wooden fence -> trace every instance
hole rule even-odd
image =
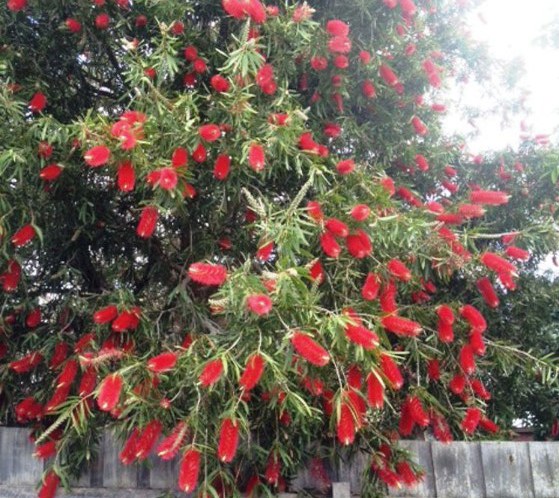
[[[535,442],[498,442],[441,444],[437,442],[403,441],[402,445],[410,450],[427,473],[426,479],[419,486],[390,492],[388,496],[412,498],[559,498],[559,443]],[[155,498],[164,494],[167,489],[176,490],[178,461],[164,462],[153,456],[147,466],[124,466],[119,463],[118,456],[121,447],[108,432],[103,436],[99,457],[73,487],[70,497],[108,498]],[[35,447],[29,442],[29,430],[21,428],[5,428],[0,428],[0,498],[26,498],[36,496],[35,486],[42,474],[45,463],[31,457]],[[368,464],[365,458],[358,458],[349,465],[341,464],[333,476],[333,498],[346,498],[360,491],[363,466]],[[292,483],[292,494],[301,489],[313,487],[312,477],[304,470]]]

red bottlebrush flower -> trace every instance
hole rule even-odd
[[[390,67],[382,63],[379,67],[380,76],[388,86],[392,86],[393,87],[397,85],[399,81],[397,77]]]
[[[412,276],[410,270],[406,267],[404,263],[397,259],[393,259],[388,262],[387,267],[388,271],[396,278],[405,282],[410,281]]]
[[[209,125],[204,125],[199,128],[199,136],[204,140],[208,142],[213,142],[220,138],[221,134],[221,131],[218,125],[212,124],[207,124]]]
[[[124,445],[123,449],[119,455],[119,460],[125,465],[129,465],[135,460],[136,456],[136,448],[139,438],[141,434],[139,429],[137,427],[131,434]]]
[[[221,286],[226,281],[227,275],[227,271],[225,267],[219,264],[199,263],[194,263],[189,266],[188,273],[189,277],[196,282],[208,286]]]
[[[531,257],[529,251],[520,248],[515,246],[508,246],[505,250],[505,254],[510,258],[521,260],[527,260]]]
[[[123,332],[132,329],[132,314],[127,311],[122,311],[112,323],[111,328],[114,332]]]
[[[62,173],[63,169],[57,164],[52,164],[45,167],[40,171],[39,176],[42,180],[49,181],[55,180]]]
[[[197,58],[198,60],[198,52],[196,47],[192,46],[189,46],[184,49],[184,55],[185,59],[191,62],[194,62]]]
[[[7,6],[10,11],[17,12],[23,10],[27,5],[27,0],[8,0],[7,5]]]
[[[400,7],[402,14],[403,17],[409,18],[413,17],[416,13],[417,9],[415,5],[412,0],[400,0]]]
[[[396,470],[398,475],[406,486],[413,486],[422,480],[423,476],[415,474],[412,469],[408,462],[404,461],[396,463]]]
[[[274,67],[269,64],[264,64],[258,71],[256,75],[256,83],[261,87],[272,81],[274,78]]]
[[[57,388],[67,385],[71,385],[75,378],[77,374],[78,370],[78,362],[75,360],[68,360],[62,370],[57,379]]]
[[[341,252],[341,248],[337,242],[335,237],[332,233],[327,231],[321,235],[320,240],[321,246],[325,254],[333,258],[338,258]]]
[[[410,414],[416,424],[422,427],[426,427],[429,423],[429,418],[423,407],[421,402],[419,398],[415,396],[408,397],[408,406]]]
[[[97,375],[96,371],[93,367],[89,367],[86,371],[82,376],[78,390],[78,395],[81,397],[89,396],[93,391],[96,385],[97,381]]]
[[[370,212],[370,208],[367,206],[363,204],[358,204],[352,208],[351,213],[352,218],[356,221],[364,221],[369,216]]]
[[[473,329],[478,330],[481,334],[486,330],[487,326],[486,320],[480,312],[476,308],[471,305],[466,305],[460,308],[460,316],[469,322]]]
[[[449,388],[453,393],[457,395],[461,394],[464,390],[466,385],[466,380],[465,376],[460,373],[458,373],[454,375],[449,384]]]
[[[200,143],[193,152],[192,155],[193,160],[198,163],[202,163],[206,161],[207,156],[207,152],[205,146],[201,143]]]
[[[354,234],[348,236],[346,240],[348,250],[351,255],[356,258],[360,259],[369,256],[372,252],[372,245],[368,236],[364,231],[360,230],[356,230]]]
[[[473,203],[491,205],[500,205],[508,203],[510,195],[505,192],[499,191],[478,190],[470,191],[469,197],[471,202]]]
[[[477,379],[475,379],[471,381],[471,386],[474,393],[482,399],[486,401],[488,401],[491,399],[491,395],[487,390],[483,384],[482,382]]]
[[[453,194],[459,191],[459,185],[458,185],[447,180],[442,180],[441,183],[449,192]],[[470,208],[470,211],[472,211],[472,208]]]
[[[307,204],[307,210],[309,215],[313,220],[317,222],[321,222],[323,220],[324,216],[324,215],[321,209],[321,205],[317,202],[313,201],[309,201]]]
[[[493,308],[498,307],[499,303],[499,299],[491,282],[488,277],[485,277],[478,279],[476,285],[483,298],[487,305]]]
[[[347,37],[349,34],[349,26],[344,22],[338,19],[334,19],[327,22],[326,29],[330,36],[338,36]]]
[[[367,80],[362,83],[361,88],[362,94],[367,98],[375,98],[376,96],[376,91],[374,86],[372,82]]]
[[[107,29],[109,25],[110,21],[110,16],[109,18],[108,14],[102,13],[104,14],[99,14],[95,19],[95,25],[97,29]]]
[[[56,494],[58,487],[60,483],[60,478],[55,472],[51,470],[46,476],[38,494],[38,498],[54,498]]]
[[[151,372],[158,373],[166,372],[171,370],[175,367],[178,357],[178,353],[168,352],[166,353],[162,353],[150,359],[147,364],[147,367]]]
[[[298,331],[296,331],[291,339],[292,344],[296,351],[309,362],[317,366],[325,366],[330,361],[330,357],[329,353],[309,336]]]
[[[433,429],[433,433],[436,439],[444,443],[448,443],[453,440],[451,432],[447,422],[442,416],[435,414],[431,415],[431,422]]]
[[[417,134],[422,136],[426,135],[428,131],[427,128],[420,118],[416,116],[415,115],[412,119],[412,125],[414,129]]]
[[[350,341],[356,344],[361,346],[367,350],[371,350],[379,345],[379,339],[377,335],[372,331],[368,329],[361,325],[357,325],[347,324],[344,330],[346,335]]]
[[[323,131],[323,133],[327,136],[331,138],[338,138],[341,134],[342,129],[341,128],[338,124],[331,122],[324,124]]]
[[[237,422],[229,418],[223,420],[220,431],[220,435],[218,447],[218,457],[221,462],[227,463],[232,461],[235,455],[237,448],[239,436],[239,426]]]
[[[207,68],[207,64],[206,63],[203,59],[199,58],[193,62],[193,68],[195,73],[199,73],[200,74],[206,72]]]
[[[178,36],[184,33],[184,24],[180,21],[174,21],[171,26],[170,30],[172,34]],[[125,0],[126,2],[129,0]]]
[[[335,36],[329,39],[328,45],[328,49],[330,53],[339,54],[345,54],[350,52],[352,45],[352,43],[350,39],[344,36]]]
[[[161,442],[156,451],[157,455],[164,461],[168,461],[173,459],[179,451],[188,433],[188,425],[184,422],[179,422],[170,435]]]
[[[349,60],[346,56],[342,55],[339,55],[334,58],[334,66],[340,69],[345,69],[350,66],[349,65]]]
[[[48,159],[52,155],[53,151],[53,146],[49,144],[46,142],[40,142],[38,148],[38,155],[43,158]]]
[[[348,382],[349,386],[356,390],[360,390],[362,386],[362,372],[358,366],[354,364],[355,365],[351,365],[348,371]]]
[[[43,358],[42,354],[37,352],[33,352],[23,357],[18,360],[12,361],[9,365],[9,369],[19,374],[28,372],[32,370],[39,365]]]
[[[158,211],[155,207],[147,206],[142,211],[138,225],[136,231],[139,236],[143,238],[150,238],[154,231],[156,226],[158,215]]]
[[[459,356],[459,361],[461,366],[463,370],[467,375],[471,375],[475,372],[476,368],[474,353],[471,346],[467,344],[460,349]]]
[[[264,371],[265,365],[265,360],[260,354],[256,353],[248,358],[245,369],[239,381],[240,386],[246,391],[252,390],[258,383]]]
[[[437,313],[441,321],[451,326],[454,322],[454,314],[451,308],[447,305],[440,305],[437,309]]]
[[[509,290],[514,291],[516,288],[516,283],[510,273],[499,273],[498,276],[499,280],[503,286]]]
[[[412,55],[416,52],[417,48],[417,46],[413,43],[409,43],[406,47],[404,52],[407,57],[408,55],[408,57]]]
[[[310,64],[313,69],[317,71],[321,71],[326,69],[328,65],[328,60],[324,57],[312,57],[310,61]]]
[[[439,318],[437,325],[437,330],[439,338],[443,343],[451,343],[454,339],[453,326]]]
[[[459,207],[459,213],[463,218],[468,219],[476,218],[481,217],[485,215],[486,211],[481,205],[477,204],[466,204]]]
[[[109,323],[117,317],[118,313],[117,306],[111,305],[94,312],[93,319],[96,324],[102,324]]]
[[[362,64],[367,65],[369,64],[371,60],[371,56],[370,52],[366,51],[361,51],[359,54],[359,58]]]
[[[51,440],[43,444],[39,445],[33,454],[34,457],[41,459],[47,459],[56,454],[57,449],[56,445],[56,441]]]
[[[193,448],[189,448],[184,454],[180,464],[178,486],[180,490],[186,493],[191,493],[196,487],[198,483],[198,477],[199,473],[201,456],[200,452]]]
[[[41,312],[39,307],[35,307],[27,316],[26,319],[26,323],[27,327],[31,328],[35,328],[36,327],[40,324],[41,320]]]
[[[110,157],[110,151],[108,147],[101,145],[92,148],[88,150],[84,156],[84,159],[87,165],[91,167],[97,167],[101,166],[105,164],[109,161]]]
[[[401,436],[406,437],[411,435],[415,426],[415,421],[412,415],[410,407],[410,401],[408,397],[401,406],[401,410],[398,431]]]
[[[280,477],[280,473],[281,465],[280,461],[277,455],[273,451],[268,458],[267,466],[265,472],[265,478],[268,483],[275,485],[278,481]]]
[[[415,157],[415,162],[417,166],[421,171],[425,172],[429,170],[429,164],[426,158],[421,154],[417,154]]]
[[[226,154],[220,154],[217,158],[215,163],[214,170],[214,177],[219,180],[225,180],[229,174],[231,165],[231,157]]]
[[[314,283],[320,284],[324,281],[325,275],[325,273],[322,264],[319,260],[316,260],[311,266],[309,270],[309,274]]]
[[[129,192],[134,189],[135,181],[135,171],[133,167],[131,162],[125,161],[120,164],[117,171],[117,184],[120,191],[125,192]]]
[[[70,391],[70,385],[65,385],[56,389],[49,401],[44,405],[44,413],[49,414],[54,413],[57,408],[66,400],[68,396]]]
[[[355,164],[353,160],[349,159],[345,160],[343,160],[338,162],[336,166],[337,171],[341,174],[344,175],[351,173],[355,168]]]
[[[229,82],[222,76],[218,74],[219,75],[215,75],[211,78],[210,83],[213,89],[219,93],[223,93],[228,91],[229,89]]]
[[[337,436],[339,441],[344,445],[348,445],[354,442],[355,436],[356,427],[355,426],[355,422],[352,411],[348,402],[343,401],[340,407],[340,411],[339,418],[337,424]]]
[[[375,373],[372,372],[367,375],[367,398],[370,405],[373,409],[382,409],[384,405],[384,386],[380,380]]]
[[[173,190],[176,186],[178,181],[178,177],[175,169],[170,167],[166,167],[159,171],[160,175],[159,176],[158,185],[165,190]]]
[[[146,426],[137,440],[135,448],[135,455],[138,460],[143,460],[148,457],[160,434],[162,429],[162,423],[157,420],[151,420]]]
[[[263,170],[265,166],[265,153],[264,149],[261,145],[257,144],[252,144],[249,149],[249,156],[248,154],[249,165],[254,171],[259,172]]]
[[[488,418],[482,417],[479,422],[479,426],[480,426],[485,430],[490,433],[496,433],[500,430],[498,425],[497,425],[492,421]]]
[[[303,150],[307,151],[316,152],[317,146],[316,142],[313,140],[312,135],[310,132],[305,132],[301,134],[301,135],[298,142],[298,146]]]
[[[335,236],[344,238],[348,236],[349,232],[349,229],[347,225],[341,221],[334,218],[332,218],[327,220],[324,224],[325,228]]]
[[[403,386],[403,378],[401,374],[400,369],[391,357],[385,354],[381,354],[381,369],[388,382],[393,389],[398,390]]]
[[[252,295],[247,298],[246,304],[248,309],[254,313],[259,316],[263,316],[269,314],[272,308],[272,301],[267,295],[263,294],[258,294],[256,295]]]
[[[173,152],[171,160],[173,168],[180,168],[187,165],[188,159],[188,154],[187,150],[182,147],[177,147]]]
[[[457,176],[457,172],[455,168],[454,168],[449,165],[446,165],[444,169],[445,175],[450,178]]]
[[[38,91],[33,96],[30,101],[29,105],[32,112],[37,113],[42,112],[45,107],[47,102],[46,97],[42,92]]]
[[[393,196],[396,192],[394,182],[392,178],[388,177],[384,177],[380,182],[385,191],[388,192],[389,196]]]
[[[365,300],[373,300],[377,298],[380,289],[381,281],[378,275],[371,273],[370,272],[367,276],[361,292],[362,296]]]
[[[427,371],[428,375],[431,380],[436,381],[440,380],[440,368],[439,361],[436,359],[432,359],[428,361],[427,366]]]
[[[223,364],[222,360],[218,358],[207,363],[198,378],[202,386],[207,387],[211,386],[218,381],[221,376],[223,372]]]
[[[471,345],[473,351],[475,355],[481,356],[485,355],[486,347],[483,338],[482,332],[478,329],[472,328],[470,335],[469,341],[470,347]]]
[[[109,375],[102,381],[97,399],[97,403],[100,409],[107,412],[111,411],[117,405],[120,395],[123,383],[122,378],[119,374],[115,373]]]
[[[436,216],[437,221],[439,221],[448,225],[461,225],[463,222],[463,218],[460,214],[448,213],[444,213]]]
[[[388,315],[383,317],[381,321],[384,328],[389,331],[397,335],[401,336],[414,337],[418,336],[422,332],[422,328],[420,324],[411,320],[395,315]]]
[[[397,290],[394,281],[391,280],[383,286],[381,294],[379,299],[382,311],[386,313],[391,313],[397,311],[397,305],[395,299]]]
[[[49,362],[49,369],[53,370],[57,368],[63,363],[66,358],[68,354],[68,345],[64,342],[58,342],[55,347],[54,352]]]
[[[469,408],[466,412],[466,414],[461,422],[461,426],[464,432],[471,434],[475,431],[481,419],[481,413],[479,409],[475,408]]]
[[[36,233],[35,228],[30,224],[24,226],[15,233],[11,238],[12,244],[16,247],[20,247],[25,245],[31,241],[35,237]]]

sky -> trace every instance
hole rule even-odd
[[[472,38],[485,42],[489,46],[490,54],[499,58],[508,60],[520,56],[526,71],[519,84],[518,93],[526,95],[525,106],[530,114],[524,118],[532,134],[557,134],[559,123],[559,49],[540,46],[533,41],[544,33],[543,26],[555,17],[559,20],[559,0],[532,0],[528,2],[521,0],[486,0],[472,15],[469,21],[469,25]],[[520,122],[524,116],[518,115],[504,130],[501,126],[502,118],[478,119],[475,124],[479,130],[479,136],[469,143],[471,152],[477,153],[487,150],[519,145]],[[472,132],[475,128],[457,116],[448,116],[447,125],[452,131],[464,133]],[[465,90],[461,90],[462,103],[478,105],[481,99],[479,89],[471,85],[467,85]]]

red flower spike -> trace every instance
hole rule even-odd
[[[495,308],[499,306],[499,299],[491,282],[488,277],[483,277],[478,280],[476,284],[477,287],[487,305],[492,308]]]
[[[249,149],[248,159],[249,161],[249,165],[255,172],[260,172],[264,169],[265,165],[265,153],[264,149],[261,145],[257,144],[252,144]]]
[[[381,322],[383,327],[387,330],[397,335],[401,336],[414,337],[418,336],[421,332],[422,328],[420,324],[411,320],[395,315],[389,315],[382,318]]]
[[[459,356],[459,361],[461,366],[463,370],[467,375],[471,375],[475,372],[476,368],[474,353],[471,346],[467,344],[460,349]]]
[[[325,254],[333,258],[338,258],[341,252],[341,248],[337,242],[334,235],[330,232],[326,232],[321,235],[320,240],[321,246]]]
[[[246,304],[248,309],[254,313],[259,316],[263,316],[268,315],[272,308],[272,301],[267,295],[263,294],[258,294],[256,295],[252,295],[247,298]]]
[[[349,324],[345,327],[344,331],[349,340],[367,350],[371,350],[375,348],[379,345],[379,339],[377,335],[373,331],[369,330],[363,326]]]
[[[256,254],[256,258],[261,261],[264,262],[269,260],[271,256],[271,254],[274,249],[275,245],[273,241],[259,247],[259,248]]]
[[[499,426],[489,419],[484,417],[482,417],[479,422],[479,426],[485,430],[486,431],[492,434],[499,432]]]
[[[346,175],[352,172],[355,168],[355,164],[353,160],[349,159],[345,160],[343,160],[338,162],[336,166],[337,171],[342,175]]]
[[[468,321],[472,328],[482,333],[486,330],[487,326],[486,320],[480,312],[476,308],[471,305],[466,305],[460,308],[460,313],[461,317]]]
[[[198,483],[198,477],[199,473],[201,456],[200,452],[193,448],[189,448],[184,454],[180,464],[178,486],[180,490],[186,493],[191,493],[196,487]]]
[[[469,434],[473,434],[477,428],[481,420],[481,413],[479,409],[475,408],[469,408],[466,412],[466,414],[463,419],[461,423],[461,428],[462,426],[463,431]]]
[[[79,366],[77,361],[72,359],[67,361],[57,379],[57,388],[59,388],[67,385],[71,385],[75,378],[77,374],[78,370],[78,366]]]
[[[364,97],[372,99],[372,98],[376,98],[376,91],[374,86],[372,82],[370,81],[364,81],[361,85],[361,90]]]
[[[102,13],[104,14],[99,14],[95,19],[95,24],[96,28],[100,29],[104,29],[103,30],[108,28],[110,22],[110,18],[108,14]]]
[[[265,479],[269,484],[276,485],[280,477],[280,473],[281,465],[280,461],[277,455],[273,451],[268,458],[267,466],[265,472]]]
[[[15,233],[11,238],[12,244],[16,247],[20,247],[25,245],[31,241],[36,235],[36,231],[33,226],[28,224],[24,226]]]
[[[483,338],[482,332],[478,329],[472,328],[470,336],[469,343],[474,353],[479,356],[484,356],[486,351],[486,347]]]
[[[218,74],[219,75],[215,75],[211,78],[210,83],[212,87],[216,92],[221,93],[227,92],[229,89],[229,82],[222,76]]]
[[[459,374],[454,375],[449,384],[449,388],[453,393],[457,395],[461,394],[464,390],[466,385],[466,378],[461,373],[457,373]]]
[[[148,457],[160,434],[162,429],[162,423],[157,420],[151,420],[146,426],[139,437],[135,446],[135,456],[139,461],[144,460]]]
[[[224,366],[222,360],[218,358],[207,363],[198,378],[202,386],[207,387],[212,385],[218,381],[222,375]]]
[[[118,313],[117,306],[111,305],[96,311],[93,316],[93,321],[97,324],[102,324],[109,323],[117,317]]]
[[[220,154],[217,158],[215,163],[214,170],[214,177],[219,180],[225,180],[229,174],[231,166],[231,157],[226,154]]]
[[[93,367],[89,367],[82,376],[78,389],[78,395],[83,398],[83,397],[88,396],[92,393],[95,388],[97,381],[97,372]]]
[[[144,208],[141,214],[139,222],[136,231],[139,236],[143,238],[150,238],[154,231],[156,226],[158,215],[158,210],[154,207],[149,206]]]
[[[525,261],[530,258],[530,254],[529,251],[520,248],[515,246],[509,246],[505,249],[505,253],[509,258],[516,259]]]
[[[416,424],[422,427],[426,427],[429,423],[429,418],[423,407],[421,402],[419,398],[415,396],[411,396],[413,397],[408,398],[408,405],[410,414]]]
[[[401,436],[406,437],[411,435],[415,426],[415,421],[411,413],[410,404],[409,398],[401,405],[401,410],[398,431]]]
[[[380,289],[381,281],[379,276],[370,272],[367,276],[361,291],[363,298],[368,301],[375,300],[377,297]]]
[[[348,236],[349,232],[349,229],[347,225],[338,219],[333,218],[327,220],[324,224],[326,229],[335,236],[344,238]]]
[[[418,135],[423,136],[427,134],[428,130],[424,123],[423,123],[419,117],[415,116],[412,119],[412,125],[415,131]]]
[[[9,365],[9,369],[19,374],[25,373],[30,371],[37,367],[43,359],[42,353],[34,352],[23,357],[18,360],[12,361]]]
[[[35,93],[31,99],[29,104],[30,108],[33,113],[37,113],[42,112],[45,107],[47,103],[47,101],[46,96],[41,92],[39,91]]]
[[[354,220],[359,222],[363,221],[367,219],[370,213],[370,208],[367,206],[363,204],[359,204],[355,206],[354,206],[351,211],[351,215]]]
[[[264,371],[265,365],[265,359],[259,354],[257,353],[248,358],[245,369],[239,381],[240,386],[246,391],[252,390],[258,383]]]
[[[121,375],[115,373],[109,375],[102,381],[97,399],[97,403],[100,409],[107,412],[111,411],[117,405],[120,395],[123,383]]]
[[[174,168],[166,167],[159,170],[160,175],[159,176],[158,185],[162,188],[167,191],[172,190],[176,187],[178,180],[177,172]]]
[[[358,365],[354,364],[355,365],[351,365],[348,371],[348,382],[349,386],[356,390],[360,390],[362,386],[362,373]]]
[[[373,409],[382,409],[384,405],[384,387],[382,383],[374,373],[369,373],[367,377],[367,398],[370,405]]]
[[[47,181],[52,181],[56,179],[63,172],[63,168],[56,164],[52,164],[45,167],[40,171],[39,176],[42,180]]]
[[[391,313],[397,311],[397,305],[395,300],[396,296],[397,290],[395,283],[391,280],[384,284],[382,290],[379,300],[382,311],[386,313]]]
[[[171,160],[173,168],[180,168],[186,166],[188,162],[188,154],[187,150],[182,147],[177,147],[173,152]]]
[[[51,470],[46,476],[38,494],[38,498],[54,498],[56,494],[58,487],[60,483],[60,478],[55,472]]]
[[[23,10],[27,5],[27,0],[8,0],[7,5],[8,9],[13,12],[17,12]]]
[[[199,136],[204,140],[208,142],[213,142],[220,138],[221,134],[221,131],[218,125],[212,124],[204,125],[199,128]]]
[[[486,211],[481,205],[477,204],[466,204],[459,207],[459,215],[466,219],[471,219],[481,217],[485,215]]]
[[[340,409],[340,413],[339,418],[337,424],[337,437],[341,444],[346,445],[353,443],[355,436],[355,422],[351,408],[347,402],[342,402]]]
[[[440,305],[437,309],[437,313],[441,321],[446,324],[451,325],[454,323],[454,314],[451,308],[447,305]]]
[[[381,369],[384,375],[388,381],[392,389],[399,390],[403,385],[403,378],[399,369],[397,365],[391,357],[385,354],[381,354]]]
[[[161,442],[156,451],[157,455],[164,461],[170,461],[177,455],[188,433],[188,428],[185,422],[179,422],[170,435]]]
[[[307,210],[309,215],[313,220],[317,222],[321,222],[324,218],[324,215],[321,209],[321,205],[317,202],[313,201],[309,201],[307,204]]]
[[[452,324],[449,324],[439,319],[437,326],[437,330],[439,338],[443,343],[451,343],[454,339],[454,335],[453,328]]]
[[[477,379],[475,379],[471,381],[471,386],[474,393],[482,399],[486,401],[488,401],[491,399],[491,395],[487,390],[483,384],[482,382]]]
[[[393,259],[388,262],[387,267],[388,271],[396,278],[405,282],[410,281],[412,277],[411,272],[399,259]]]
[[[53,370],[59,367],[63,363],[66,358],[68,354],[68,345],[64,342],[60,342],[55,345],[54,352],[49,362],[49,369]]]
[[[417,154],[415,157],[415,162],[417,166],[421,171],[425,172],[429,170],[429,164],[425,157],[421,154]]]
[[[199,263],[193,263],[188,270],[188,276],[197,283],[208,286],[221,286],[227,280],[227,271],[225,267],[219,264]]]
[[[309,336],[300,332],[295,332],[294,336],[291,339],[294,349],[309,362],[317,366],[325,366],[330,360],[330,356],[327,351],[318,344]]]
[[[205,146],[201,143],[200,143],[193,152],[192,155],[193,160],[198,163],[202,163],[206,161],[207,156],[207,152]]]
[[[178,357],[178,353],[168,352],[166,353],[161,353],[161,354],[151,358],[147,363],[147,367],[151,372],[158,373],[168,372],[174,368],[176,364]]]
[[[84,156],[84,159],[87,165],[91,167],[97,167],[102,166],[108,162],[111,154],[109,148],[103,145],[99,145],[92,148],[88,150]]]
[[[39,459],[47,459],[55,455],[57,450],[55,441],[51,440],[38,446],[33,455],[35,457]]]
[[[427,366],[427,372],[430,379],[434,381],[439,381],[440,379],[440,368],[439,361],[436,359],[432,359],[428,361]]]
[[[325,277],[325,273],[322,264],[319,260],[316,260],[311,266],[309,270],[309,274],[312,280],[319,285],[323,282]]]
[[[326,29],[330,36],[338,36],[347,37],[349,34],[349,26],[344,22],[338,19],[327,21],[326,25]]]
[[[136,451],[136,447],[139,440],[141,433],[137,427],[131,434],[128,438],[124,445],[123,449],[119,455],[119,459],[123,465],[127,465],[131,464],[135,459]]]
[[[499,191],[477,190],[473,190],[469,195],[470,201],[473,203],[491,205],[500,205],[508,203],[510,195],[505,192]]]
[[[383,79],[385,83],[389,86],[395,87],[399,82],[397,77],[391,68],[384,64],[379,65],[379,71],[381,79]]]
[[[56,389],[49,401],[44,405],[44,414],[50,414],[54,413],[59,406],[66,401],[70,391],[70,385],[66,385]]]
[[[372,251],[372,245],[368,236],[364,231],[359,229],[353,234],[349,235],[346,239],[347,248],[350,255],[357,259],[361,259],[371,255]]]
[[[39,307],[35,307],[27,316],[26,319],[26,323],[27,327],[31,328],[35,328],[36,327],[40,324],[41,320],[41,312]]]
[[[218,459],[222,462],[228,463],[232,461],[235,455],[237,448],[239,436],[239,426],[237,422],[229,418],[223,420],[221,427],[218,448]]]

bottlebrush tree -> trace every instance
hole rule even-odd
[[[467,1],[362,0],[262,3],[257,0],[79,1],[9,0],[1,11],[2,57],[0,188],[2,319],[0,381],[4,421],[33,426],[37,457],[54,457],[38,495],[48,497],[89,459],[100,428],[112,427],[122,438],[121,462],[144,462],[150,455],[179,461],[178,485],[182,491],[226,496],[282,490],[303,464],[327,485],[323,462],[359,450],[369,455],[365,493],[371,496],[384,486],[412,485],[422,476],[396,442],[428,431],[441,441],[498,433],[497,424],[485,416],[489,392],[479,377],[495,363],[487,360],[493,346],[484,313],[511,292],[520,268],[556,245],[553,217],[554,187],[548,178],[504,160],[507,182],[485,172],[483,161],[467,155],[462,143],[441,133],[445,77],[462,78],[485,69],[458,28],[468,8]],[[522,223],[502,232],[493,221],[509,216],[509,205],[530,195],[534,180],[542,187],[538,205],[524,203]],[[483,295],[456,294],[456,282]]]

